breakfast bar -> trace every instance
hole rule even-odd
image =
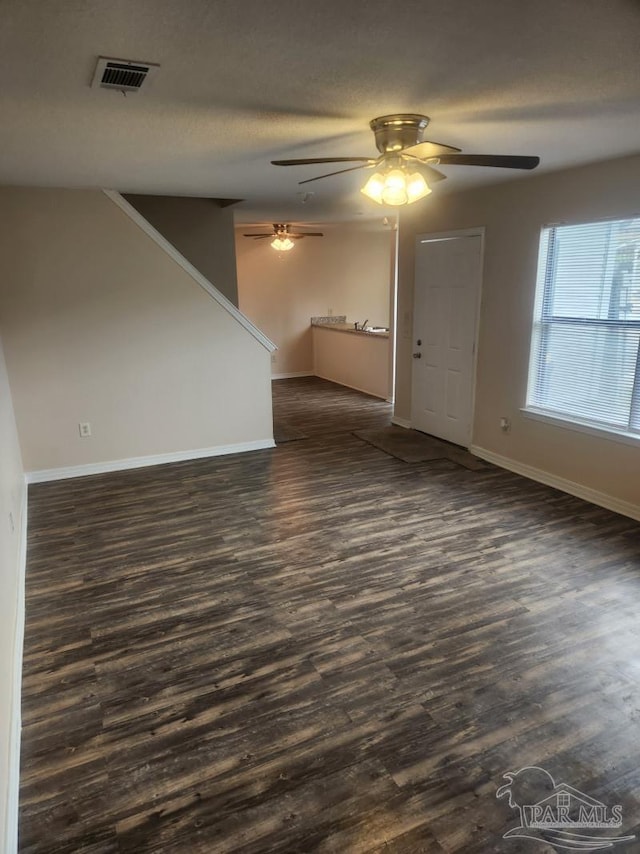
[[[345,318],[311,318],[313,349],[314,375],[387,400],[390,395],[389,383],[390,371],[389,365],[390,355],[389,330],[382,327],[366,326],[362,330],[360,322],[347,322]]]

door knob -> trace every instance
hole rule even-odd
[[[416,352],[412,354],[414,359],[420,359],[422,354],[420,352]]]

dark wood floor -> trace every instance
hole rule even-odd
[[[353,437],[351,430],[387,424],[388,405],[317,379],[276,382],[274,411],[308,436],[268,451],[30,486],[20,844],[21,852],[244,852],[381,852],[552,853],[547,843],[501,839],[517,823],[517,813],[495,795],[505,773],[533,764],[607,804],[623,806],[623,832],[640,834],[640,525],[494,467],[474,473],[447,461],[408,465]],[[636,843],[615,850],[640,851]]]

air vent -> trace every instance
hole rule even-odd
[[[125,93],[138,92],[148,88],[150,80],[160,67],[158,64],[103,57],[99,57],[91,87],[115,90]]]

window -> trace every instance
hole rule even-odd
[[[544,228],[541,238],[527,401],[527,410],[640,437],[640,218],[626,220]]]

